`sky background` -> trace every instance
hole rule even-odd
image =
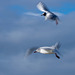
[[[43,13],[42,12],[38,10],[36,6],[40,0],[5,0],[0,0],[0,75],[37,75],[75,75],[75,38],[75,0],[41,0],[42,1],[45,3],[50,10],[51,11],[58,13],[59,17],[60,17],[60,21],[58,26],[56,26],[55,22],[47,21],[44,20],[44,17],[36,16]],[[55,57],[55,55],[46,55],[38,53],[34,54],[34,53],[30,56],[29,57],[24,59],[25,52],[30,48],[32,47],[39,46],[50,46],[54,44],[60,41],[62,45],[61,46],[60,51],[63,55],[60,60]],[[35,16],[34,14],[35,12]]]

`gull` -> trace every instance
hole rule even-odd
[[[26,52],[26,56],[27,56],[33,53],[33,52],[36,53],[49,54],[55,54],[55,56],[59,59],[61,58],[57,55],[61,55],[59,51],[58,51],[61,45],[59,44],[61,43],[56,43],[55,45],[51,46],[47,47],[49,46],[41,47],[35,47],[28,49],[27,54]]]
[[[46,5],[42,2],[39,2],[37,5],[37,7],[40,11],[45,12],[40,16],[45,16],[45,20],[51,19],[50,20],[56,21],[56,26],[58,24],[58,20],[59,20],[58,16],[53,13],[54,12],[49,11],[49,10]]]

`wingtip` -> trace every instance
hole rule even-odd
[[[41,1],[37,3],[42,3],[42,1]]]
[[[37,4],[37,8],[41,3],[43,2],[38,2]]]
[[[37,6],[45,4],[41,1],[37,3]]]

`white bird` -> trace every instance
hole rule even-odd
[[[47,7],[44,3],[40,2],[37,4],[37,7],[40,11],[45,12],[40,16],[45,16],[45,20],[50,19],[56,21],[56,26],[58,24],[58,20],[59,20],[58,16],[53,13],[50,11],[49,11]]]
[[[60,43],[56,43],[55,45],[49,47],[39,47],[38,49],[37,47],[29,49],[28,52],[26,53],[27,55],[26,56],[30,55],[31,53],[33,53],[33,51],[34,51],[34,53],[40,52],[39,53],[42,53],[42,54],[55,54],[55,55],[59,59],[61,58],[58,56],[58,53],[60,56],[61,54],[59,53],[59,51],[58,51],[61,45],[60,45]],[[34,50],[35,50],[35,51]]]

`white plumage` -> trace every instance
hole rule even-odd
[[[36,52],[40,53],[45,54],[55,54],[55,55],[59,60],[60,56],[59,58],[58,54],[61,55],[58,50],[59,50],[60,46],[60,43],[56,43],[55,45],[49,47],[45,46],[47,47],[38,47],[40,48],[35,47],[28,50],[26,54],[29,55],[34,52],[33,51],[35,52],[33,53],[38,53]]]

